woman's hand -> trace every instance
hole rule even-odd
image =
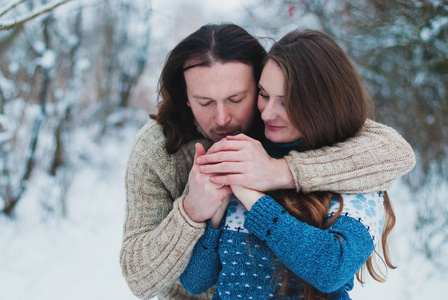
[[[220,225],[221,221],[224,216],[231,198],[231,195],[230,195],[224,199],[221,206],[217,209],[216,213],[212,216],[211,221],[211,225],[212,229],[218,229]]]
[[[232,191],[237,198],[241,201],[248,211],[252,208],[252,207],[258,200],[259,199],[265,195],[265,194],[258,191],[247,188],[241,185],[232,185],[230,186],[232,190]]]
[[[213,183],[220,185],[243,185],[251,189],[262,191],[281,189],[295,189],[294,179],[285,159],[275,159],[270,157],[266,152],[260,142],[243,134],[234,136],[230,136],[216,143],[208,150],[207,154],[198,157],[197,162],[200,167],[201,173],[212,175],[210,179]]]

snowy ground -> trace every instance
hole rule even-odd
[[[132,141],[138,129],[133,127],[122,130],[118,134],[108,138],[100,145],[89,145],[91,152],[97,154],[90,158],[93,162],[84,164],[79,170],[71,186],[68,197],[68,219],[52,217],[42,218],[42,211],[31,191],[19,206],[16,221],[11,221],[0,218],[0,300],[66,299],[136,299],[129,290],[121,274],[119,263],[119,256],[125,207],[124,177],[125,166]]]
[[[42,211],[31,191],[18,208],[16,220],[12,221],[0,217],[0,300],[54,300],[103,299],[116,300],[136,299],[127,288],[119,267],[119,254],[124,216],[125,197],[124,186],[124,172],[129,150],[138,128],[131,126],[122,129],[109,136],[99,145],[90,145],[90,151],[97,154],[77,172],[69,192],[68,203],[69,217],[64,219],[48,216],[44,218]],[[392,189],[391,194],[398,217],[398,223],[394,233],[392,247],[394,259],[399,268],[389,273],[389,280],[381,285],[370,279],[365,288],[358,285],[352,293],[353,299],[439,299],[448,293],[444,278],[430,268],[428,263],[412,250],[412,231],[407,228],[413,208],[406,201],[406,195],[398,184]]]

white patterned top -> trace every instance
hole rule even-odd
[[[355,219],[362,223],[367,229],[372,238],[375,247],[378,239],[380,239],[384,225],[385,220],[384,197],[383,192],[379,191],[380,192],[374,192],[362,194],[341,194],[343,198],[343,206],[342,215],[350,217]],[[330,206],[329,212],[329,216],[333,215],[339,208],[339,201],[333,200]]]
[[[227,213],[225,221],[225,229],[230,230],[247,233],[250,232],[246,229],[244,227],[245,218],[248,212],[244,205],[233,194],[227,209]]]
[[[362,194],[341,194],[344,202],[343,206],[342,215],[356,219],[364,225],[370,234],[375,246],[382,233],[385,221],[384,198],[383,192],[374,192]],[[248,212],[243,204],[233,195],[228,207],[227,214],[225,221],[225,229],[235,231],[248,233],[249,231],[244,228],[244,224],[245,218]],[[331,216],[339,210],[339,203],[337,200],[333,200],[330,206],[328,215]]]

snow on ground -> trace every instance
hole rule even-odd
[[[1,216],[0,221],[0,299],[7,300],[98,299],[136,299],[129,290],[121,274],[119,263],[119,255],[125,211],[124,173],[129,150],[138,128],[130,127],[120,131],[118,135],[108,137],[99,145],[91,145],[91,151],[96,153],[92,159],[93,163],[85,163],[78,171],[71,186],[68,197],[68,219],[48,216],[44,221],[38,201],[30,192],[18,207],[16,221],[10,221]],[[40,188],[45,189],[43,183]]]
[[[16,221],[0,217],[0,300],[69,300],[73,299],[96,300],[101,299],[116,300],[136,299],[129,290],[121,274],[119,263],[119,256],[125,207],[124,172],[131,144],[138,130],[137,126],[127,126],[110,134],[99,144],[84,145],[91,154],[90,160],[82,164],[75,177],[68,194],[68,217],[64,219],[43,213],[37,190],[32,190],[18,207]],[[400,268],[389,272],[389,279],[385,284],[369,280],[365,288],[358,285],[351,294],[354,299],[439,299],[448,293],[448,288],[444,282],[446,278],[433,270],[425,259],[415,253],[412,245],[418,241],[413,240],[413,232],[408,228],[408,224],[412,224],[413,208],[409,204],[404,187],[397,183],[390,192],[398,219],[391,245],[394,261]],[[49,182],[44,180],[36,186],[47,192]]]

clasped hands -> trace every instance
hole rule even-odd
[[[263,191],[285,188],[294,188],[294,183],[288,166],[285,159],[273,159],[266,152],[260,142],[243,134],[229,136],[214,144],[206,153],[203,146],[199,143],[195,145],[196,149],[193,166],[189,176],[189,192],[184,201],[184,208],[189,217],[196,222],[202,222],[208,219],[212,219],[212,227],[217,228],[224,214],[233,193],[249,210],[257,200],[264,195]]]

